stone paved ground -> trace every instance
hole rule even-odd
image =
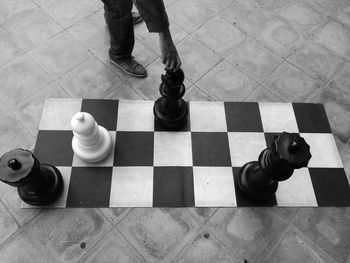
[[[340,208],[306,209],[290,208],[176,209],[97,209],[21,210],[18,196],[13,188],[0,183],[0,262],[216,262],[269,262],[350,262],[350,209]],[[186,100],[280,101],[322,102],[325,106],[347,173],[350,178],[350,0],[166,0],[165,4],[171,21],[171,30],[181,56],[186,77]],[[145,79],[128,78],[107,61],[108,36],[104,22],[102,4],[97,0],[0,0],[0,152],[5,152],[15,147],[33,148],[44,100],[48,97],[152,99],[159,97],[158,88],[163,68],[159,58],[158,37],[148,33],[144,24],[135,26],[136,42],[134,56],[148,68],[149,76]]]

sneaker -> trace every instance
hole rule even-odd
[[[133,24],[134,25],[138,24],[143,21],[143,20],[139,13],[135,12],[132,12],[132,16]]]
[[[147,76],[147,72],[145,68],[132,57],[127,57],[129,58],[124,58],[116,59],[110,58],[110,61],[119,68],[123,71],[129,75],[136,77],[143,78]]]

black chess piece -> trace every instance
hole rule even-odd
[[[274,195],[278,187],[278,181],[284,181],[291,177],[295,169],[306,167],[311,157],[310,147],[299,134],[283,132],[282,134],[275,137],[270,147],[263,150],[259,156],[258,161],[247,162],[239,171],[238,184],[241,191],[249,197],[257,201],[265,201]]]
[[[159,91],[162,96],[155,102],[153,111],[154,111],[155,120],[162,125],[168,129],[173,130],[177,129],[182,126],[186,122],[188,113],[188,107],[186,103],[182,98],[185,92],[185,87],[183,84],[184,78],[184,74],[181,68],[174,72],[166,69],[166,74],[161,76],[162,83],[160,84]]]
[[[20,198],[25,202],[31,205],[40,206],[48,205],[58,199],[63,190],[63,180],[60,171],[54,166],[46,164],[40,164],[38,160],[30,151],[18,148],[5,153],[0,159],[0,180],[5,183],[12,186],[17,187]]]

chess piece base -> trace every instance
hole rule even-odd
[[[249,197],[254,200],[259,201],[265,201],[272,197],[275,193],[277,191],[278,185],[278,181],[276,181],[272,180],[270,184],[264,185],[265,186],[258,185],[254,182],[253,171],[254,170],[259,169],[259,165],[258,162],[254,161],[253,162],[249,162],[247,163],[240,169],[238,179],[238,185],[240,190]]]
[[[107,157],[107,156],[111,150],[112,146],[112,141],[111,136],[105,127],[99,126],[99,132],[101,137],[99,142],[97,144],[85,146],[80,144],[78,139],[75,137],[73,137],[72,142],[72,147],[74,152],[76,153],[78,157],[87,162],[97,162],[102,160]]]
[[[167,105],[168,107],[167,100],[163,97],[161,97],[155,102],[153,111],[154,111],[155,120],[163,126],[170,130],[174,130],[184,125],[187,119],[188,111],[188,107],[185,101],[181,99],[177,101],[177,105],[174,106],[172,110],[167,110]]]
[[[41,173],[45,173],[48,181],[47,186],[44,193],[39,193],[34,191],[28,190],[28,188],[24,186],[22,187],[18,187],[18,193],[21,199],[25,202],[31,205],[38,206],[43,206],[48,205],[52,203],[58,199],[62,193],[64,187],[62,176],[59,170],[55,167],[51,165],[45,164],[41,164],[40,169]]]

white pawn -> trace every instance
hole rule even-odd
[[[92,115],[88,113],[84,112],[77,112],[73,117],[71,121],[71,125],[74,136],[72,140],[72,147],[74,152],[83,160],[87,162],[96,162],[100,161],[106,157],[109,153],[112,147],[112,140],[110,135],[108,131],[103,127],[98,125]]]

